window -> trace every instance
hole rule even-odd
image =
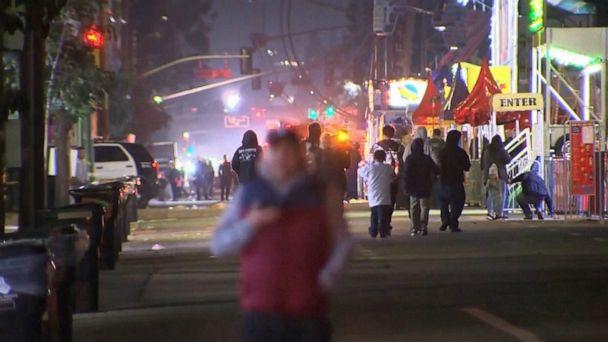
[[[95,156],[95,162],[124,162],[129,160],[128,156],[124,152],[120,147],[116,146],[94,146]]]

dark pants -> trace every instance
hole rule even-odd
[[[552,199],[550,196],[540,195],[528,195],[520,192],[516,199],[519,205],[522,209],[525,216],[529,218],[532,217],[532,212],[530,208],[530,204],[534,206],[536,212],[538,213],[542,212],[542,205],[544,201],[546,203],[548,214],[554,214],[553,207]]]
[[[179,199],[180,195],[180,190],[176,183],[172,182],[170,184],[172,192],[172,197],[173,201],[177,201]]]
[[[289,318],[275,314],[249,311],[243,314],[242,329],[242,341],[247,342],[328,342],[331,340],[331,326],[329,322],[326,318]]]
[[[440,203],[442,225],[448,227],[452,230],[456,230],[459,229],[459,219],[464,209],[465,201],[465,190],[463,184],[450,185],[448,184],[441,184]]]
[[[395,181],[391,183],[391,190],[390,188],[391,194],[391,203],[390,208],[386,209],[389,211],[387,212],[388,218],[388,226],[391,227],[392,222],[392,218],[396,205],[399,186],[397,181]]]
[[[228,200],[229,200],[231,188],[231,184],[227,182],[226,183],[222,183],[220,184],[221,192],[221,201]]]
[[[390,219],[390,215],[393,210],[391,205],[381,205],[377,206],[371,207],[371,219],[369,231],[370,236],[376,237],[379,233],[381,237],[386,237],[389,233]]]

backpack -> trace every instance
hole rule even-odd
[[[398,154],[398,150],[399,144],[391,140],[390,141],[384,140],[375,144],[372,153],[376,151],[381,150],[385,151],[386,155],[385,163],[391,166],[396,175],[398,174],[400,165]],[[380,144],[383,142],[392,142],[396,145],[397,149],[391,148],[391,146],[385,146],[388,144]]]

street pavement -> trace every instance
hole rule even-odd
[[[583,221],[526,221],[516,218],[503,222],[487,222],[480,211],[466,209],[462,225],[463,233],[439,232],[436,211],[428,237],[412,237],[408,235],[409,222],[402,212],[395,219],[393,237],[387,240],[373,240],[367,236],[368,208],[357,205],[347,211],[355,242],[351,260],[334,293],[331,317],[334,324],[334,341],[608,341],[608,228],[600,223]],[[209,240],[222,209],[215,207],[197,212],[190,210],[182,217],[178,210],[168,214],[148,212],[140,216],[146,218],[135,226],[129,241],[125,246],[116,270],[102,272],[100,313],[75,315],[74,330],[75,341],[238,341],[240,320],[237,293],[238,259],[216,259],[208,252]]]

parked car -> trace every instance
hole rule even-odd
[[[112,142],[99,142],[94,144],[95,168],[95,178],[100,181],[120,178],[125,177],[138,177],[140,181],[138,188],[138,206],[142,208],[146,207],[150,199],[154,198],[157,194],[158,190],[158,179],[159,165],[149,153],[144,146],[136,143]]]

